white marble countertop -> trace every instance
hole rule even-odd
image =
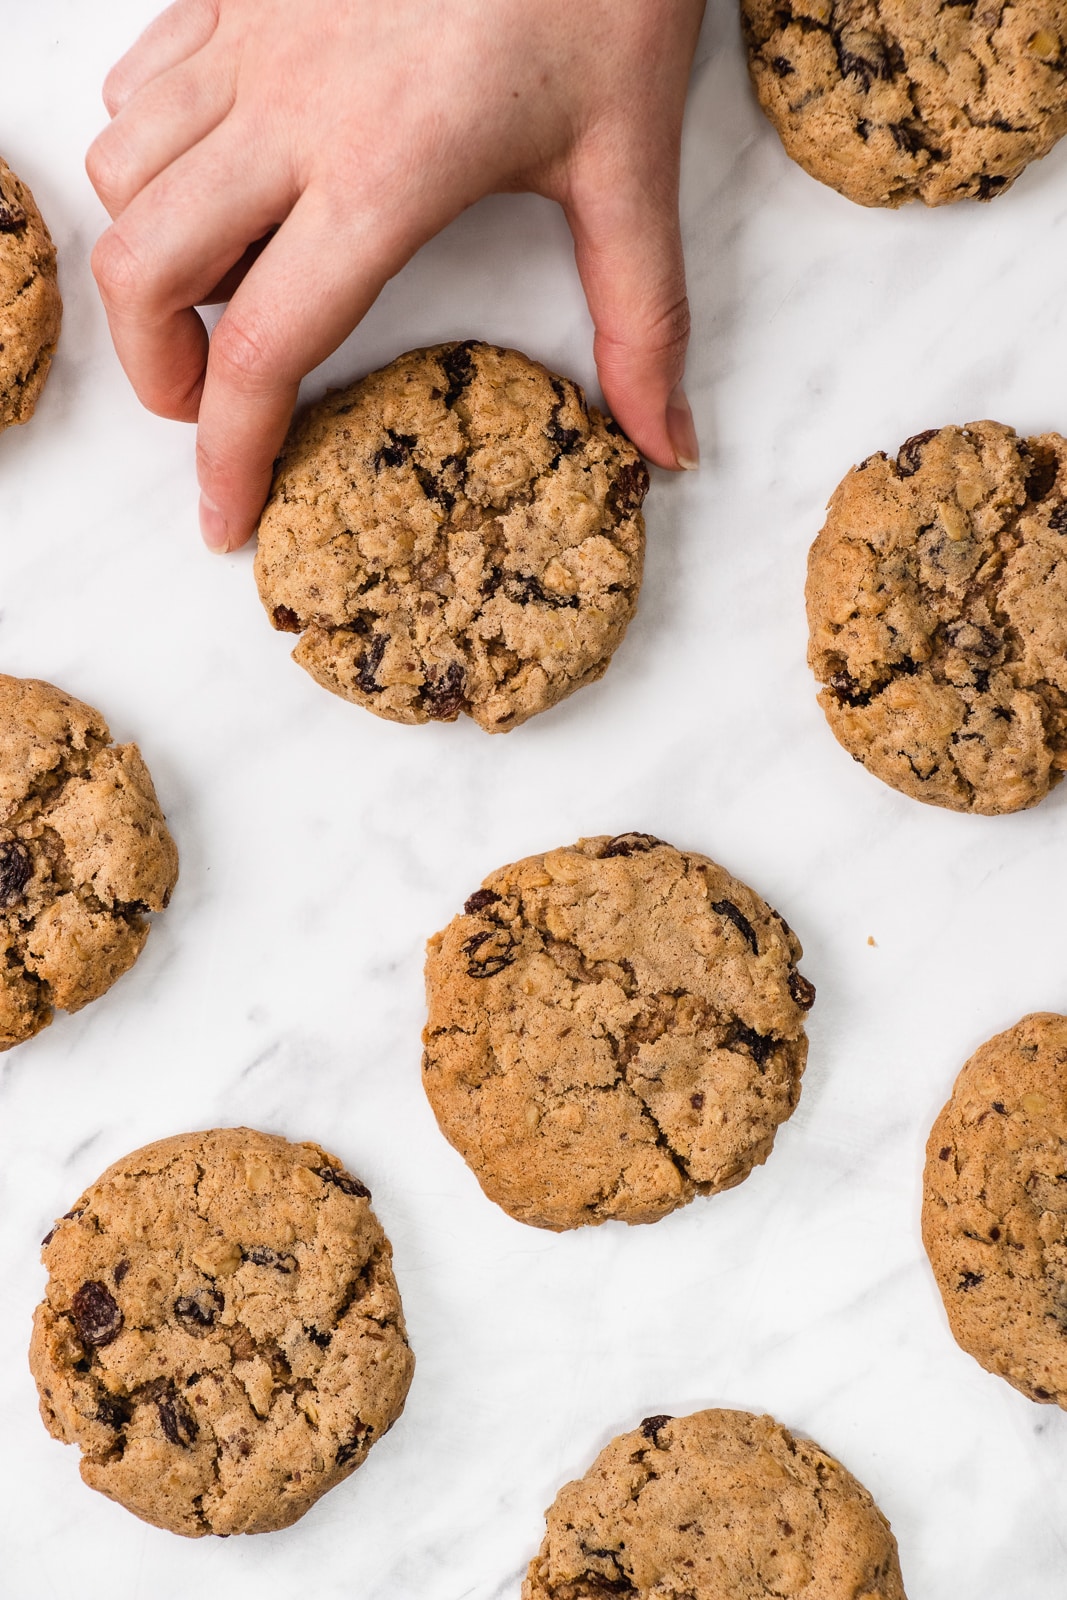
[[[684,214],[695,325],[689,383],[705,452],[700,474],[656,479],[648,501],[649,565],[639,615],[605,680],[510,735],[490,740],[471,723],[414,730],[386,724],[325,694],[297,669],[259,610],[248,551],[218,560],[196,538],[192,432],[142,413],[116,365],[86,260],[103,218],[82,171],[105,69],[155,11],[155,0],[39,0],[4,12],[0,149],[35,191],[59,245],[67,317],[57,362],[35,421],[0,438],[0,669],[54,680],[104,710],[116,737],[140,742],[182,852],[182,882],[137,967],[105,999],[2,1058],[0,1069],[0,1591],[11,1600],[163,1600],[218,1594],[229,1600],[492,1600],[515,1597],[554,1492],[614,1434],[648,1415],[718,1404],[767,1410],[841,1457],[892,1519],[910,1600],[1052,1600],[1067,1592],[1067,1416],[1029,1402],[956,1349],[920,1246],[918,1212],[924,1137],[961,1064],[980,1041],[1032,1009],[1067,1009],[1067,784],[1034,812],[986,821],[925,808],[888,790],[847,758],[826,729],[804,661],[803,563],[829,493],[852,462],[930,426],[991,416],[1029,432],[1065,426],[1067,142],[994,205],[867,213],[811,181],[787,160],[748,89],[733,4],[722,0],[705,26],[692,91],[684,165]],[[739,1188],[642,1229],[614,1224],[558,1237],[520,1226],[490,1204],[436,1127],[419,1083],[423,943],[493,866],[582,833],[647,830],[715,856],[779,907],[805,943],[804,972],[819,986],[802,1101],[768,1163]],[[107,1163],[143,1142],[192,1127],[242,1123],[326,1143],[367,1180],[390,1236],[418,1367],[405,1415],[362,1470],[285,1534],[190,1543],[146,1526],[79,1483],[76,1454],[45,1435],[24,1358],[45,1230]],[[516,345],[591,384],[590,331],[560,214],[531,198],[483,203],[412,262],[309,391],[438,338],[475,335]]]

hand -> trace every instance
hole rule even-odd
[[[119,357],[142,403],[161,416],[196,422],[203,537],[215,550],[235,549],[250,536],[261,510],[302,377],[348,337],[391,276],[428,240],[467,207],[490,192],[532,190],[561,203],[574,236],[578,268],[596,329],[594,352],[607,405],[643,453],[666,468],[696,465],[698,443],[681,384],[689,327],[677,202],[680,133],[686,85],[705,0],[179,0],[156,20],[107,78],[103,95],[112,120],[88,152],[87,170],[113,221],[94,249],[93,265]],[[230,301],[210,340],[194,306],[227,297]]]

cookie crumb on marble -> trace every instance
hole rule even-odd
[[[43,1419],[53,1437],[80,1447],[82,1479],[150,1524],[190,1537],[274,1531],[293,1524],[325,1493],[354,1472],[402,1411],[413,1368],[387,1240],[371,1208],[368,1189],[323,1148],[238,1127],[177,1136],[144,1147],[112,1165],[57,1222],[43,1243],[49,1285],[35,1315],[30,1357]]]
[[[469,715],[487,732],[506,732],[603,674],[636,609],[645,549],[641,506],[650,481],[644,462],[613,421],[588,406],[579,387],[517,352],[467,340],[412,352],[313,407],[289,434],[260,523],[255,570],[260,596],[275,629],[301,635],[292,655],[323,687],[392,721],[417,725]]]
[[[807,1051],[804,1020],[816,990],[797,970],[802,947],[790,928],[757,894],[707,858],[643,833],[588,838],[499,869],[467,898],[463,912],[429,941],[426,968],[429,1016],[424,1032],[423,1083],[442,1131],[471,1167],[487,1196],[520,1221],[556,1230],[613,1220],[653,1222],[694,1198],[734,1186],[769,1155],[778,1127],[796,1108]]]

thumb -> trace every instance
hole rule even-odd
[[[678,210],[678,156],[660,148],[579,159],[564,207],[574,239],[577,266],[595,328],[594,353],[602,389],[611,413],[642,452],[661,467],[693,469],[698,465],[699,447],[690,408],[682,384],[690,324]]]

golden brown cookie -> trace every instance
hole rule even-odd
[[[322,686],[395,722],[453,721],[463,711],[489,732],[506,731],[602,675],[634,612],[642,575],[644,527],[640,509],[649,481],[643,461],[612,421],[587,406],[580,389],[517,352],[468,341],[410,353],[312,408],[287,441],[260,524],[256,571],[261,599],[276,629],[302,634],[293,656]]]
[[[778,1127],[796,1108],[807,1051],[803,1022],[816,991],[796,969],[802,947],[785,922],[761,898],[708,858],[633,832],[616,838],[595,837],[500,868],[469,898],[463,913],[429,941],[426,969],[429,1015],[424,1034],[423,1082],[442,1131],[469,1164],[486,1194],[518,1220],[558,1231],[613,1218],[633,1223],[655,1221],[694,1198],[736,1185],[768,1157]]]
[[[57,281],[56,255],[50,235],[30,192],[0,158],[0,429],[30,420],[51,364],[59,332],[62,306]]]
[[[136,960],[149,934],[146,914],[166,907],[177,876],[177,853],[158,804],[152,782],[136,744],[114,745],[101,714],[47,683],[0,675],[0,964],[0,1051],[30,1038],[52,1020],[54,1008],[73,1012],[103,994]]]
[[[794,1436],[771,1418],[733,1410],[705,1410],[679,1419],[656,1415],[610,1442],[583,1478],[565,1485],[546,1514],[547,1535],[526,1576],[521,1600],[711,1600],[905,1600],[895,1538],[869,1493],[835,1460],[811,1441]]]
[[[1067,0],[995,0],[977,5],[960,0],[767,0],[741,0],[751,75],[762,107],[777,130],[789,155],[812,175],[862,205],[896,207],[915,198],[934,206],[970,197],[988,201],[1008,188],[1030,162],[1046,154],[1067,129]]]
[[[77,1201],[43,1241],[50,1282],[35,1315],[30,1360],[44,1420],[53,1437],[80,1446],[84,1481],[156,1526],[191,1537],[272,1531],[288,1526],[357,1468],[402,1411],[413,1368],[388,1244],[362,1183],[321,1147],[238,1128],[182,1135],[149,1145],[114,1164]]]
[[[834,733],[846,750],[888,784],[915,798],[949,808],[989,815],[1015,811],[1036,804],[1062,776],[1067,757],[1067,442],[1055,433],[1022,440],[1009,428],[989,421],[927,431],[908,440],[894,459],[878,452],[852,470],[833,494],[827,520],[810,553],[808,572],[809,663],[823,687],[818,697]]]
[[[961,1069],[951,1097],[934,1124],[927,1147],[922,1216],[923,1237],[956,1341],[986,1369],[999,1375],[1032,1399],[1067,1407],[1067,1016],[1038,1012],[983,1044]]]

